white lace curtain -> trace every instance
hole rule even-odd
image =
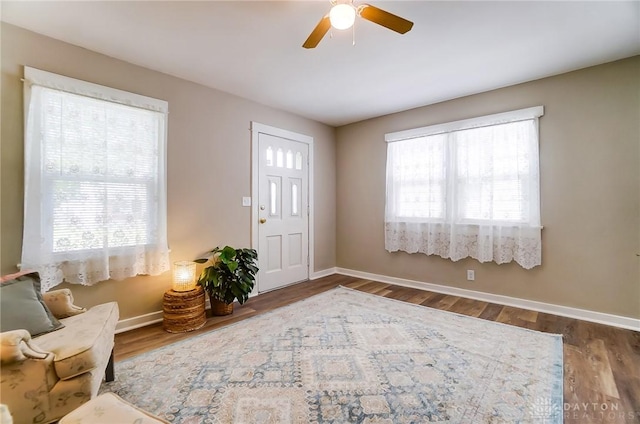
[[[387,135],[387,189],[385,223],[385,248],[389,251],[419,252],[455,260],[471,257],[483,262],[492,261],[503,263],[515,261],[527,270],[541,264],[541,244],[538,136],[538,117],[542,115],[542,106],[514,112],[401,132]]]
[[[88,285],[110,279],[122,279],[140,274],[156,275],[168,270],[170,266],[166,235],[166,102],[151,99],[25,67],[25,102],[27,109],[25,135],[25,206],[22,258],[21,268],[40,271],[43,292],[64,281]]]

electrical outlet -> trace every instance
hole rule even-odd
[[[474,281],[475,279],[475,271],[473,270],[467,270],[467,280],[470,281]]]

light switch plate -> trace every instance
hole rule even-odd
[[[247,207],[251,206],[251,197],[242,197],[242,205],[243,207]]]

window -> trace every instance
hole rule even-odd
[[[64,281],[88,285],[109,279],[121,279],[140,274],[156,275],[170,269],[166,236],[166,102],[112,89],[25,67],[25,216],[22,258],[22,268],[39,270],[44,290]]]
[[[387,134],[387,188],[385,222],[385,247],[390,251],[420,252],[457,260],[471,256],[481,261],[509,262],[513,260],[528,269],[541,263],[539,181],[538,119],[543,113],[542,106],[511,112]]]

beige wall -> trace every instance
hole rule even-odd
[[[640,56],[629,59],[373,119],[337,129],[337,238],[338,266],[350,269],[614,314],[640,318],[640,235]],[[390,253],[384,250],[383,228],[385,197],[385,166],[386,156],[385,133],[528,107],[544,104],[545,114],[540,120],[541,209],[543,227],[543,265],[527,271],[515,264],[480,263],[470,258],[456,262],[422,254]],[[466,282],[466,269],[475,269],[476,282]]]
[[[15,272],[15,264],[20,262],[22,233],[23,195],[23,109],[21,76],[25,65],[100,84],[169,101],[168,168],[168,234],[172,260],[192,259],[216,245],[250,246],[250,208],[241,207],[241,196],[250,196],[250,153],[251,143],[250,122],[254,121],[314,137],[315,178],[315,244],[315,271],[335,267],[336,204],[335,199],[335,130],[331,127],[291,114],[193,83],[143,68],[49,38],[3,23],[1,29],[2,89],[1,165],[0,273]],[[162,294],[171,286],[171,278],[169,272],[157,277],[138,277],[119,282],[109,281],[90,287],[72,286],[78,304],[89,306],[106,301],[117,300],[121,310],[121,319],[161,310]]]

